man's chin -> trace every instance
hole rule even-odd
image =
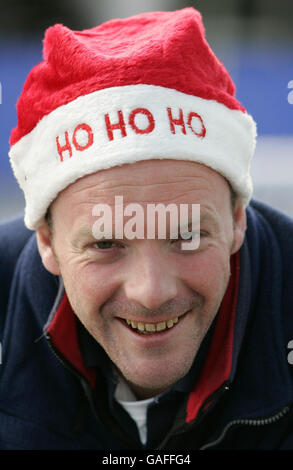
[[[168,391],[177,380],[173,381],[169,381],[164,383],[149,382],[149,383],[142,382],[138,383],[134,383],[129,381],[125,379],[127,382],[129,386],[138,399],[142,400],[157,396],[163,393]]]
[[[192,360],[189,365],[186,364],[177,370],[171,370],[170,363],[168,366],[157,368],[145,368],[140,370],[134,374],[134,370],[130,371],[124,369],[123,373],[120,371],[124,379],[128,384],[132,391],[134,392],[138,399],[145,399],[159,395],[167,391],[177,382],[188,373],[192,364]]]

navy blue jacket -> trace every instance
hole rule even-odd
[[[233,275],[217,316],[209,351],[200,375],[191,391],[181,403],[172,426],[157,445],[157,449],[293,449],[293,366],[288,359],[290,351],[288,344],[293,338],[293,220],[263,204],[253,201],[247,210],[248,226],[244,244],[231,261]],[[103,376],[97,368],[88,367],[84,362],[77,338],[76,318],[60,288],[59,279],[46,271],[42,264],[37,248],[35,234],[25,229],[21,219],[0,226],[0,328],[2,349],[0,371],[0,449],[100,449],[107,450],[140,448],[140,443],[129,439],[109,409],[107,386]]]

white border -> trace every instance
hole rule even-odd
[[[28,228],[35,229],[45,214],[48,207],[61,190],[82,176],[118,165],[149,159],[160,159],[164,158],[200,162],[223,174],[241,196],[245,205],[249,202],[252,192],[252,184],[250,174],[250,161],[255,149],[256,139],[256,124],[250,115],[237,110],[232,110],[214,100],[207,100],[163,87],[139,84],[101,90],[79,97],[73,101],[56,109],[41,119],[33,130],[12,146],[9,154],[13,171],[26,198],[25,221]],[[135,108],[147,108],[155,118],[155,128],[150,134],[137,134],[127,125],[127,137],[122,137],[120,130],[114,131],[114,140],[109,141],[105,121],[105,114],[109,114],[112,123],[117,121],[117,111],[122,110],[127,124],[127,117]],[[93,130],[94,142],[88,149],[74,153],[71,158],[67,157],[61,162],[57,150],[56,139],[58,135],[61,142],[67,130],[70,141],[75,128],[79,123],[87,123]],[[169,121],[166,111],[167,107],[171,107],[175,118],[177,110],[182,109],[185,121],[190,112],[196,112],[201,116],[206,128],[206,136],[201,138],[193,134],[190,130],[184,136],[180,126],[176,126],[176,134],[171,134]]]

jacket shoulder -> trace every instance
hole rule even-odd
[[[252,200],[250,204],[249,209],[260,215],[262,217],[270,224],[274,231],[282,241],[292,240],[293,222],[293,218],[285,214],[279,210],[272,207],[260,201]]]
[[[251,246],[262,252],[262,258],[270,256],[270,253],[274,253],[274,264],[272,264],[270,269],[274,272],[274,281],[279,284],[282,295],[281,302],[282,318],[284,322],[284,331],[287,339],[286,344],[293,339],[293,319],[292,315],[293,295],[293,246],[292,242],[293,238],[293,218],[268,205],[258,201],[252,201],[247,211],[248,217],[248,236],[252,241]],[[256,262],[254,258],[254,266]],[[255,229],[257,226],[259,230]]]
[[[259,201],[252,200],[247,209],[247,238],[252,240],[252,245],[262,245],[263,237],[272,239],[270,243],[275,242],[273,243],[277,244],[282,256],[283,266],[284,269],[288,268],[293,275],[292,263],[293,249],[292,241],[293,237],[293,218],[270,206]]]
[[[9,221],[0,223],[0,299],[0,337],[3,330],[3,324],[11,285],[14,271],[18,258],[27,241],[33,232],[26,228],[22,216]]]
[[[7,272],[7,268],[14,265],[20,253],[28,239],[32,234],[33,232],[27,229],[24,224],[23,218],[19,217],[20,218],[13,219],[7,222],[0,223],[0,257],[1,265],[3,268],[3,260],[6,266],[4,271]]]

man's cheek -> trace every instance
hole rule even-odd
[[[111,277],[105,277],[97,268],[84,269],[78,270],[74,272],[67,272],[66,280],[64,280],[65,288],[67,287],[68,295],[71,295],[73,299],[76,299],[75,303],[80,305],[85,310],[89,312],[95,312],[112,296],[115,291],[115,287],[111,281]]]
[[[187,260],[180,266],[180,273],[181,279],[185,281],[194,290],[205,291],[218,284],[223,280],[223,276],[227,276],[230,272],[229,255],[218,249],[214,254],[213,250],[209,250],[209,252],[201,253],[196,254],[193,259]]]
[[[79,275],[75,276],[74,281],[71,285],[71,289],[72,295],[76,298],[78,303],[85,309],[85,307],[88,312],[92,309],[96,309],[96,306],[99,302],[100,289],[98,288],[98,284],[94,282],[94,280],[87,277],[88,276]]]

